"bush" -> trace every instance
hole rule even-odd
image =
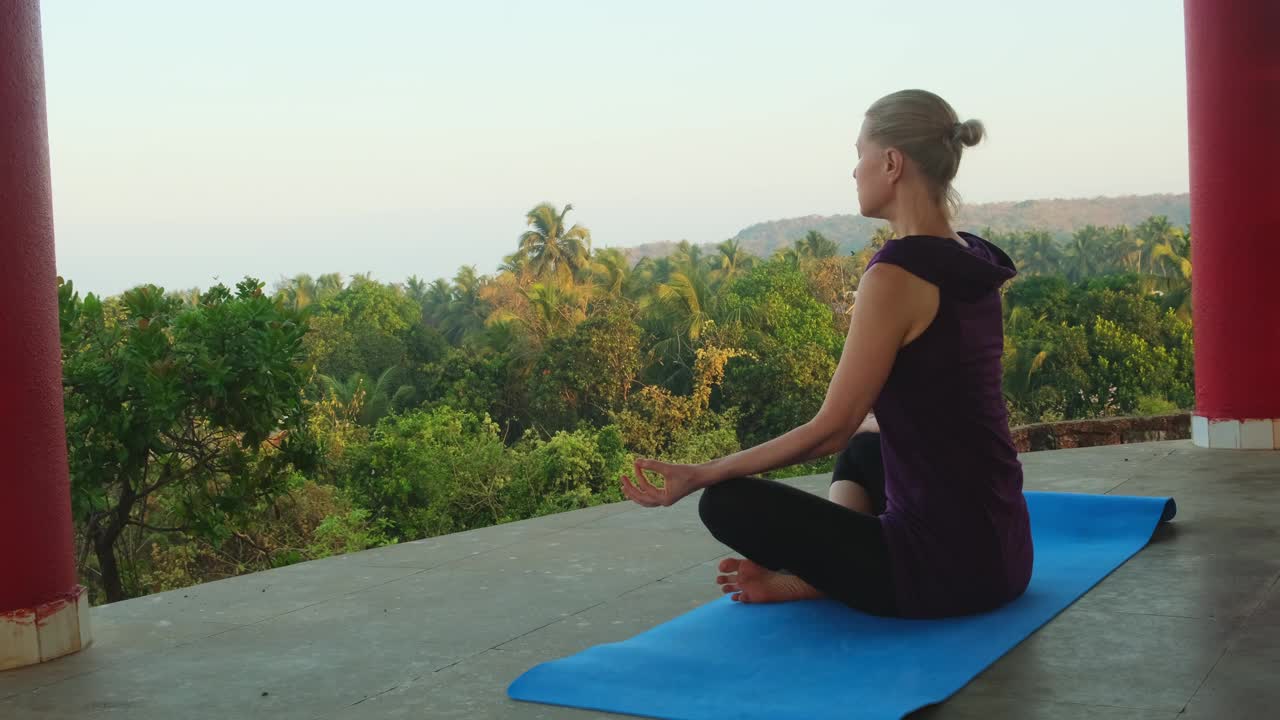
[[[1174,403],[1162,397],[1146,395],[1138,398],[1136,404],[1136,414],[1140,416],[1153,416],[1175,414],[1182,410]]]
[[[720,413],[711,410],[712,397],[722,382],[727,364],[735,357],[750,356],[739,349],[709,346],[697,350],[690,395],[677,395],[660,386],[647,386],[630,396],[624,410],[612,414],[613,421],[621,431],[624,445],[638,455],[675,462],[704,462],[738,450],[737,427],[741,416],[735,407]]]
[[[503,487],[510,481],[511,465],[496,424],[486,416],[482,417],[440,406],[430,411],[418,411],[382,420],[367,443],[349,448],[346,482],[357,502],[371,512],[373,519],[387,522],[390,531],[403,540],[449,533],[495,524],[504,516],[502,504]]]
[[[387,544],[384,525],[371,518],[369,512],[357,507],[347,495],[334,486],[319,484],[296,474],[290,478],[288,492],[257,506],[226,539],[219,541],[187,533],[159,534],[140,531],[136,541],[149,547],[149,561],[137,570],[142,593],[158,592],[329,556],[359,551]],[[163,503],[156,503],[153,522],[165,522]]]
[[[670,449],[661,459],[669,462],[693,464],[706,462],[738,452],[741,448],[737,435],[737,427],[739,420],[739,414],[736,408],[731,408],[723,413],[708,411],[702,414],[694,425],[679,429],[672,434],[672,444]]]
[[[624,447],[622,435],[617,427],[611,425],[598,429],[582,428],[572,432],[560,431],[545,441],[530,431],[513,449],[515,478],[507,494],[507,519],[513,520],[623,500],[617,478],[631,465],[631,457]]]

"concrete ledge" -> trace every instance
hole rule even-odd
[[[1181,413],[1169,415],[1142,417],[1123,417],[1065,421],[1018,426],[1011,430],[1015,446],[1019,452],[1047,450],[1187,439],[1191,438],[1191,413]]]
[[[17,609],[0,614],[0,671],[36,664],[77,652],[90,644],[92,639],[88,595],[84,586],[77,586],[69,595],[32,608]]]

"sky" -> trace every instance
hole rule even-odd
[[[111,294],[144,282],[178,290],[255,276],[271,284],[294,273],[367,272],[384,281],[451,278],[463,264],[489,274],[515,248],[529,209],[541,202],[574,205],[567,219],[589,228],[597,248],[664,241],[718,242],[757,222],[803,215],[857,213],[854,144],[865,108],[888,92],[910,87],[930,89],[987,126],[989,139],[965,154],[956,186],[968,202],[1179,192],[1188,188],[1183,4],[1166,0],[1037,0],[681,2],[350,0],[221,0],[217,2],[44,0],[43,34],[59,272],[82,290]]]

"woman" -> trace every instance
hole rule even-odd
[[[625,495],[643,506],[667,506],[701,488],[700,515],[713,536],[746,557],[722,560],[717,583],[738,602],[774,602],[827,596],[870,614],[915,618],[952,616],[995,609],[1022,594],[1030,579],[1033,553],[1020,464],[1011,440],[1001,387],[1002,321],[999,287],[1016,273],[1006,253],[978,236],[953,230],[950,220],[958,199],[952,186],[964,147],[980,142],[984,128],[977,120],[960,121],[951,106],[933,93],[909,89],[880,99],[868,109],[856,144],[859,159],[853,174],[862,215],[888,220],[895,235],[872,259],[861,281],[844,350],[821,409],[811,421],[761,445],[700,465],[677,465],[644,458],[635,463],[636,479],[620,478]],[[756,475],[840,452],[827,500]],[[664,477],[662,489],[647,482],[646,469]]]

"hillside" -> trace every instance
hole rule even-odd
[[[1136,196],[1031,200],[965,205],[957,220],[957,227],[979,232],[989,228],[999,231],[1026,229],[1046,229],[1063,239],[1084,225],[1135,225],[1153,215],[1166,215],[1175,226],[1189,225],[1189,197],[1186,193]],[[881,221],[850,214],[828,216],[814,215],[763,222],[742,229],[735,237],[751,253],[766,257],[781,246],[789,244],[810,230],[817,230],[848,252],[863,247]],[[659,257],[669,254],[677,245],[673,242],[655,242],[624,249],[632,263],[643,257]]]

